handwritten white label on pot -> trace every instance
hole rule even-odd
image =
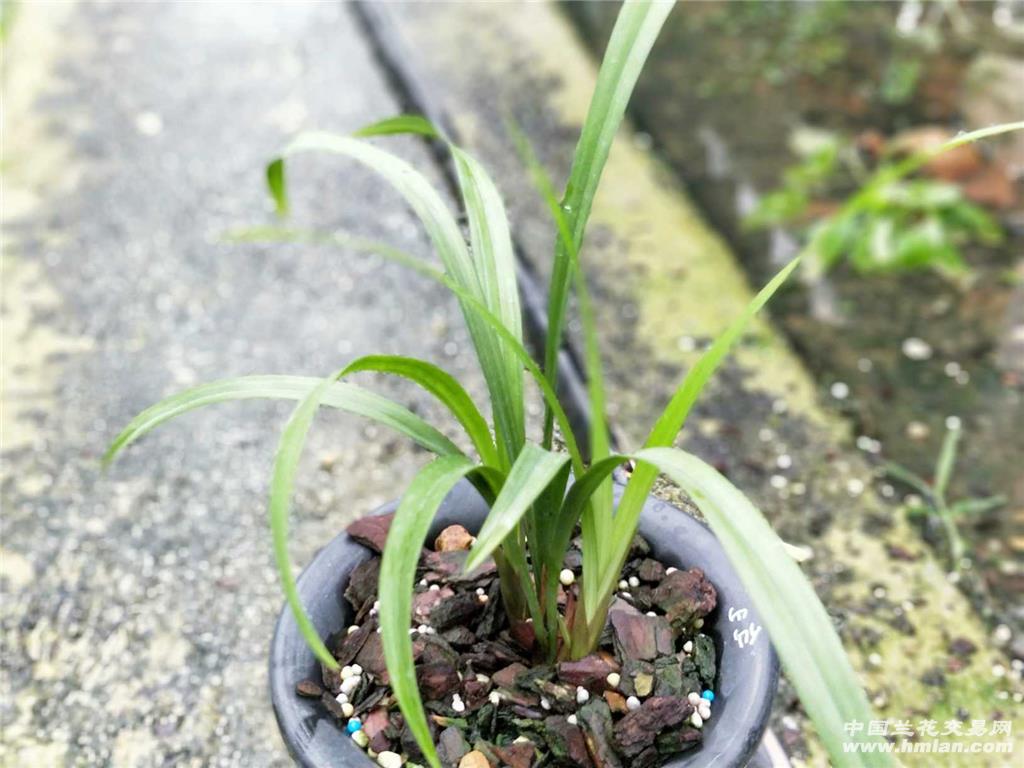
[[[744,621],[748,614],[748,609],[744,608],[738,608],[730,607],[728,614],[729,620],[731,622]]]
[[[738,628],[733,630],[733,638],[739,648],[743,648],[753,645],[758,639],[762,631],[762,627],[754,622],[749,622],[745,628]],[[749,614],[748,608],[730,608],[728,612],[729,621],[733,623],[742,622],[746,620]]]

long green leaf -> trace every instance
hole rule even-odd
[[[418,473],[407,489],[393,519],[383,554],[379,583],[382,595],[386,592],[388,599],[381,601],[380,617],[383,649],[392,688],[406,722],[431,766],[441,768],[424,712],[416,677],[411,639],[409,634],[415,573],[422,547],[437,509],[456,483],[475,469],[472,463],[462,457],[442,457],[429,464]]]
[[[709,465],[685,451],[669,448],[651,448],[637,452],[634,457],[663,472],[690,494],[715,533],[753,601],[803,705],[836,766],[886,766],[894,764],[889,754],[847,753],[843,748],[846,722],[868,722],[874,717],[830,618],[813,589],[767,521],[746,496]]]
[[[270,491],[269,515],[275,559],[283,590],[301,634],[319,661],[333,670],[339,665],[323,642],[304,609],[298,592],[288,549],[288,521],[294,478],[312,421],[323,398],[337,378],[338,374],[323,380],[308,393],[296,407],[282,432],[274,462]]]
[[[486,171],[473,157],[454,145],[450,145],[469,223],[473,255],[488,307],[499,317],[504,325],[518,340],[522,341],[522,319],[513,247],[505,208],[495,185]],[[517,456],[525,441],[525,415],[521,367],[512,352],[499,343],[495,350],[502,357],[493,364],[504,372],[497,383],[500,393],[492,393],[504,415],[498,423],[503,428],[500,438],[509,463]]]
[[[258,375],[216,381],[195,387],[168,397],[141,412],[113,440],[102,459],[106,466],[127,446],[167,420],[199,407],[227,401],[249,399],[277,399],[302,400],[322,382],[318,378],[276,375]],[[332,383],[322,395],[322,404],[373,419],[409,437],[426,449],[438,455],[460,454],[459,448],[437,430],[411,411],[382,396],[348,383]]]
[[[270,227],[257,227],[233,233],[233,239],[240,241],[307,242],[334,245],[376,254],[407,267],[448,289],[504,342],[535,381],[547,407],[551,409],[563,434],[567,450],[572,460],[574,473],[583,474],[584,463],[568,418],[558,399],[553,387],[549,384],[540,368],[525,348],[487,307],[445,275],[419,259],[380,241],[337,233],[325,234]]]
[[[577,252],[582,248],[585,230],[593,202],[614,137],[621,123],[628,102],[645,61],[662,26],[673,6],[673,2],[657,2],[627,0],[620,10],[599,71],[595,89],[576,149],[562,207],[571,225],[572,241]],[[560,349],[571,276],[571,255],[560,238],[556,247],[548,295],[548,325],[545,352],[545,372],[553,386],[557,380],[557,356]],[[545,446],[550,448],[551,414],[545,416]]]
[[[288,210],[284,159],[300,152],[319,151],[343,155],[363,164],[380,175],[400,193],[422,222],[446,270],[457,285],[493,312],[498,312],[500,308],[489,304],[483,281],[454,218],[441,197],[426,178],[407,162],[362,140],[324,132],[308,132],[297,136],[267,168],[267,183],[281,213]],[[524,434],[521,371],[509,369],[510,358],[497,335],[459,299],[490,394],[496,429],[504,441],[513,444],[519,434]],[[407,116],[365,128],[363,132],[396,133],[399,125],[407,126],[415,122]],[[509,464],[514,457],[514,453],[504,456]],[[515,336],[516,326],[509,331]]]
[[[552,217],[562,244],[569,256],[579,304],[580,319],[583,327],[585,364],[589,405],[590,462],[599,462],[610,454],[610,442],[605,409],[605,395],[604,378],[593,309],[568,220],[555,195],[553,184],[525,135],[512,120],[507,125],[516,147]],[[597,492],[591,495],[584,511],[582,525],[584,573],[596,574],[609,556],[611,537],[613,492],[610,477]],[[599,601],[599,579],[591,578],[583,581],[584,605],[592,605]],[[549,572],[557,571],[564,553],[554,548],[547,550],[554,562],[547,563]],[[549,436],[545,433],[545,445]]]
[[[408,379],[418,384],[444,404],[460,423],[472,441],[484,464],[495,466],[499,463],[488,425],[470,396],[458,381],[447,372],[432,363],[403,356],[371,355],[360,358],[347,365],[341,377],[358,372],[370,371],[395,375]]]
[[[742,314],[731,323],[715,340],[712,345],[688,372],[649,434],[645,447],[659,447],[671,445],[685,422],[690,410],[707,382],[745,330],[750,321],[783,284],[800,263],[799,254],[777,273],[750,301]],[[599,593],[603,595],[610,593],[626,556],[644,502],[657,475],[653,468],[640,466],[632,473],[615,514],[612,557],[604,562]],[[592,621],[595,617],[588,605],[587,610],[588,621]]]
[[[454,161],[459,186],[470,227],[472,254],[483,293],[484,302],[518,340],[522,341],[522,321],[513,247],[504,205],[494,183],[481,164],[451,141],[446,139]],[[503,416],[495,419],[500,433],[500,447],[510,464],[525,440],[525,418],[521,369],[512,353],[498,345],[478,352],[500,356],[490,366],[504,368],[504,376],[494,382],[500,393],[491,396]],[[424,116],[402,115],[372,124],[356,132],[361,136],[383,136],[409,133],[434,138],[445,138]]]
[[[469,572],[484,562],[515,528],[523,516],[542,492],[568,462],[568,456],[550,452],[531,443],[526,443],[513,465],[497,498],[467,558],[465,569]]]

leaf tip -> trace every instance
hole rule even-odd
[[[275,203],[276,211],[279,216],[286,216],[288,212],[288,205],[283,157],[277,157],[268,164],[266,170],[266,179],[269,191]]]

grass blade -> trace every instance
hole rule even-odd
[[[801,259],[799,254],[773,277],[748,304],[743,313],[730,324],[728,328],[717,337],[711,346],[687,373],[681,384],[656,422],[645,444],[648,448],[670,446],[681,429],[691,409],[707,382],[744,331],[752,318],[770,299],[797,267]],[[604,563],[599,594],[609,594],[625,559],[644,502],[658,474],[652,467],[638,466],[629,479],[614,518],[613,556]],[[592,621],[594,616],[588,606],[587,611],[588,621]]]
[[[216,381],[202,385],[168,397],[141,412],[114,438],[103,458],[103,465],[108,465],[130,444],[169,419],[197,408],[221,402],[249,399],[279,399],[302,400],[321,383],[320,379],[308,377],[275,375],[258,375]],[[462,454],[450,440],[411,411],[385,397],[363,389],[353,384],[334,382],[322,393],[321,404],[370,418],[407,436],[426,449],[438,455]]]
[[[443,273],[404,251],[379,241],[337,233],[329,234],[313,233],[274,227],[257,227],[233,233],[233,239],[240,241],[305,242],[334,245],[375,254],[405,266],[448,289],[484,324],[491,328],[510,350],[535,381],[547,407],[552,410],[566,443],[566,449],[571,458],[574,473],[582,476],[585,466],[566,413],[562,407],[553,388],[546,379],[540,368],[523,345],[480,300],[471,295]]]
[[[288,521],[294,478],[310,426],[323,397],[337,378],[337,374],[332,377],[322,380],[300,401],[283,429],[274,461],[270,492],[269,515],[275,559],[282,587],[301,634],[319,661],[333,670],[340,666],[323,643],[316,629],[303,608],[297,588],[288,550]]]
[[[603,371],[592,305],[568,220],[555,195],[553,184],[525,135],[514,122],[508,120],[508,128],[520,157],[530,173],[536,186],[550,213],[562,245],[568,254],[579,304],[579,309],[584,338],[584,353],[590,417],[590,463],[599,462],[610,454],[610,442],[605,410],[605,392]],[[613,496],[610,476],[601,486],[587,496],[588,501],[584,508],[582,525],[584,573],[595,574],[601,571],[610,554]],[[583,581],[584,605],[595,605],[599,600],[599,579],[591,578]],[[548,563],[549,570],[558,570],[562,553],[553,547],[549,551],[553,562]],[[552,436],[545,431],[545,445]]]
[[[432,768],[441,768],[424,712],[415,672],[412,643],[409,631],[412,613],[412,598],[416,569],[424,542],[437,509],[455,484],[476,468],[472,463],[462,457],[441,457],[420,470],[409,486],[395,514],[384,549],[379,582],[381,592],[390,598],[381,602],[380,617],[383,649],[393,691],[407,724]]]
[[[459,227],[441,197],[425,177],[404,160],[358,139],[324,132],[308,132],[297,136],[267,168],[267,183],[280,212],[288,210],[284,158],[300,152],[321,151],[343,155],[363,164],[383,177],[401,194],[422,222],[446,270],[458,286],[501,317],[501,307],[492,305],[477,263],[473,261]],[[492,330],[459,299],[490,394],[496,429],[501,436],[498,443],[506,447],[504,458],[509,465],[516,454],[508,449],[516,446],[525,433],[520,370],[510,368],[512,359]],[[428,131],[429,122],[404,115],[363,129],[366,135],[397,133],[402,128],[412,128],[416,132]],[[517,312],[514,324],[507,328],[517,339],[521,339],[520,320]],[[494,216],[493,205],[487,215]]]
[[[628,101],[655,39],[673,6],[673,2],[640,2],[626,1],[620,10],[599,71],[595,89],[576,149],[562,207],[571,227],[571,240],[576,253],[581,250],[586,226],[592,205],[613,140],[623,118]],[[571,254],[560,238],[556,247],[548,295],[548,327],[545,351],[544,370],[553,386],[557,380],[557,356],[560,348],[572,269]],[[545,420],[545,447],[550,447],[551,414],[547,414]]]
[[[454,145],[450,145],[470,229],[472,251],[487,305],[518,340],[522,341],[522,319],[513,247],[505,208],[495,185],[483,167],[472,157]],[[501,356],[491,364],[505,373],[495,381],[496,386],[491,392],[496,411],[496,425],[500,427],[500,439],[509,463],[517,456],[525,441],[525,419],[522,371],[513,354],[499,342],[490,353]]]
[[[440,133],[431,122],[421,115],[397,115],[368,125],[356,131],[353,135],[357,137],[367,137],[412,134],[423,136],[429,138],[441,138]]]
[[[976,499],[968,499],[955,503],[950,506],[950,513],[954,518],[962,516],[977,516],[982,515],[1006,504],[1008,500],[1006,496],[1000,495]]]
[[[562,468],[568,463],[569,457],[563,454],[553,453],[531,443],[526,443],[513,465],[497,498],[467,558],[465,569],[469,572],[483,563],[516,527],[520,520]]]
[[[891,755],[844,752],[844,724],[852,721],[869,722],[874,716],[831,621],[810,583],[787,553],[781,540],[746,496],[709,465],[687,452],[670,448],[656,448],[639,451],[634,457],[659,469],[690,494],[706,518],[754,602],[794,687],[836,766],[892,766]]]
[[[343,377],[353,373],[369,371],[396,375],[415,382],[445,405],[462,426],[472,441],[484,464],[497,466],[499,462],[488,424],[467,392],[455,378],[437,366],[425,361],[399,356],[372,355],[362,357],[349,364],[342,373]]]
[[[943,503],[955,463],[958,443],[962,433],[961,427],[958,425],[952,428],[947,429],[936,465],[934,483],[933,485],[936,497]]]
[[[914,489],[928,500],[934,499],[934,491],[925,480],[915,473],[894,462],[885,462],[883,466],[885,471],[886,475]]]

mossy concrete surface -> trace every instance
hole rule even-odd
[[[681,437],[681,444],[708,458],[751,494],[787,541],[804,548],[806,570],[834,617],[882,720],[1016,719],[1020,716],[1019,683],[1010,679],[1009,665],[942,566],[904,520],[895,518],[874,494],[872,471],[852,447],[849,426],[820,406],[821,393],[798,358],[766,320],[760,320],[714,382]],[[636,446],[702,346],[740,312],[753,293],[728,246],[710,230],[642,137],[625,128],[616,140],[594,208],[583,258],[595,297],[609,383],[609,414],[625,447]],[[446,112],[462,143],[482,158],[502,186],[526,260],[542,275],[551,261],[552,229],[502,125],[507,114],[518,121],[557,180],[564,179],[595,79],[595,68],[569,23],[552,3],[395,4],[373,17],[401,78],[410,79],[429,109]],[[776,725],[794,757],[820,765],[827,762],[785,684],[777,706]],[[1003,765],[1005,756],[966,755],[943,758],[943,765]],[[905,755],[905,761],[934,765],[934,757]],[[662,495],[686,503],[672,487],[661,486]],[[950,650],[955,647],[976,649],[957,657]],[[678,130],[695,130],[695,121],[683,121]]]

